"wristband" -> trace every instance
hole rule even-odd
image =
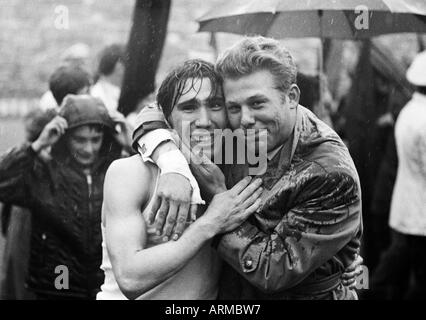
[[[183,175],[184,177],[188,179],[193,190],[191,200],[191,204],[205,204],[205,201],[201,198],[200,189],[198,184],[191,172],[188,164],[185,158],[182,153],[178,150],[172,150],[159,155],[157,162],[157,164],[161,171],[161,175],[168,173],[175,173]]]
[[[138,147],[138,151],[141,155],[144,162],[150,162],[154,163],[151,157],[154,151],[161,143],[169,140],[173,140],[170,131],[166,129],[157,129],[146,133],[137,141]]]

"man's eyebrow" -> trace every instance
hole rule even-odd
[[[251,96],[248,98],[247,99],[248,102],[252,102],[258,100],[268,100],[268,98],[264,95],[260,94],[256,94],[256,95]]]
[[[176,106],[186,105],[189,104],[197,103],[200,101],[195,97],[190,99],[189,99],[178,103]]]
[[[251,103],[255,101],[260,100],[267,101],[268,99],[265,95],[261,94],[255,94],[245,99],[245,102],[247,102]],[[239,105],[240,103],[231,100],[227,100],[229,101],[226,101],[226,105]]]

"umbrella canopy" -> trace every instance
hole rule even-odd
[[[363,39],[384,34],[410,32],[421,33],[426,32],[426,2],[422,0],[357,0],[244,0],[225,0],[222,5],[217,6],[198,20],[200,24],[199,31],[222,32],[249,35],[261,35],[275,38],[296,37],[314,37],[340,39]]]

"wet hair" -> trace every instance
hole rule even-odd
[[[61,105],[63,100],[67,94],[77,94],[82,89],[91,85],[91,75],[84,69],[80,67],[76,66],[61,66],[54,71],[49,80],[49,87],[58,105]]]
[[[103,75],[107,76],[113,73],[117,63],[120,61],[123,62],[125,53],[125,46],[118,44],[113,44],[108,46],[101,51],[99,63],[97,71],[97,78],[99,75]]]
[[[215,72],[213,64],[199,59],[192,59],[184,62],[176,67],[166,76],[159,89],[157,95],[157,101],[162,108],[167,120],[180,97],[188,92],[192,89],[202,88],[194,85],[200,80],[202,85],[203,78],[209,79],[212,87],[211,96],[215,95],[221,87],[222,83],[221,77]],[[188,81],[190,81],[190,86],[186,88],[185,87]]]
[[[216,66],[216,71],[220,74],[222,78],[226,78],[237,79],[243,76],[249,75],[257,71],[268,70],[274,76],[276,88],[286,94],[292,84],[296,83],[297,68],[292,56],[288,50],[276,40],[270,38],[260,37],[247,37],[242,40],[224,52],[218,59]]]

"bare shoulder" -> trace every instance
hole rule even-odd
[[[114,161],[109,167],[105,177],[102,216],[103,223],[107,225],[106,221],[110,219],[134,216],[140,216],[140,208],[144,207],[149,199],[154,187],[153,183],[158,172],[157,167],[152,164],[143,162],[139,154],[131,157]]]
[[[157,169],[152,165],[144,162],[139,155],[135,155],[130,157],[116,160],[112,162],[107,172],[107,178],[111,179],[112,178],[117,181],[126,181],[128,182],[135,181],[135,182],[152,178],[156,172]]]
[[[117,160],[110,165],[106,174],[104,186],[104,199],[108,203],[112,201],[117,201],[121,202],[126,201],[134,202],[138,205],[142,204],[148,199],[153,187],[152,183],[155,179],[159,169],[153,164],[144,162],[139,155],[136,155],[131,157]]]

